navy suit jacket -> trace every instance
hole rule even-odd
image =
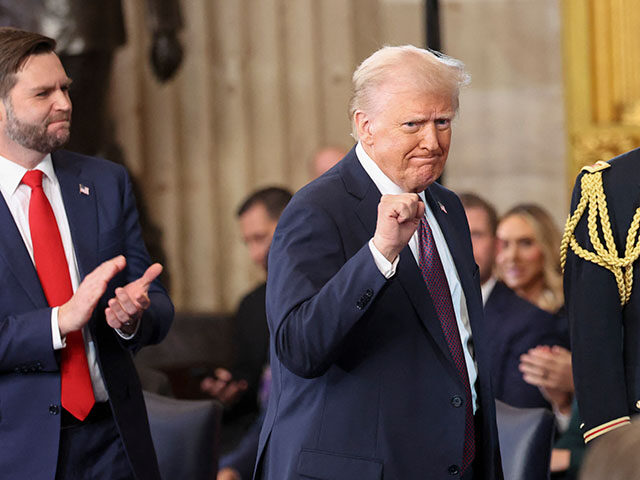
[[[502,282],[497,282],[485,303],[485,333],[490,342],[491,368],[493,392],[496,398],[512,406],[523,408],[541,407],[552,408],[544,398],[537,387],[527,384],[523,379],[519,370],[520,356],[538,345],[559,345],[569,349],[567,322],[564,317],[548,313],[520,297]]]
[[[278,480],[301,478],[344,480],[447,478],[462,462],[465,415],[463,384],[457,373],[426,286],[409,247],[402,251],[396,275],[387,281],[375,265],[368,243],[375,231],[380,193],[359,163],[354,148],[337,166],[298,192],[282,214],[270,250],[267,289],[267,313],[270,332],[272,389],[259,445],[257,468],[263,478]],[[479,369],[478,394],[480,425],[476,433],[483,443],[478,467],[481,478],[502,479],[495,422],[495,411],[480,326],[483,314],[477,267],[473,258],[466,217],[457,196],[435,183],[425,193],[450,248],[466,296]]]
[[[138,333],[131,340],[125,341],[105,322],[104,313],[107,300],[114,295],[114,289],[140,277],[150,263],[142,238],[130,182],[124,168],[108,161],[61,151],[52,154],[53,164],[60,184],[81,279],[102,262],[120,254],[126,257],[127,267],[110,282],[106,293],[99,303],[89,323],[89,328],[95,343],[100,367],[108,392],[113,413],[134,471],[140,479],[159,479],[156,457],[152,446],[141,388],[132,360],[132,353],[144,345],[157,343],[166,335],[173,317],[173,306],[163,287],[156,281],[149,287],[151,306],[143,315]],[[55,477],[60,433],[60,356],[52,347],[51,314],[31,259],[4,199],[0,196],[0,469],[3,477],[50,480]],[[80,184],[89,188],[88,196],[80,191]]]

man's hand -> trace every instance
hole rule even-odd
[[[373,243],[386,259],[393,262],[400,252],[405,247],[416,230],[425,211],[425,205],[416,193],[406,193],[397,195],[383,195],[378,206],[378,213],[376,229],[373,239]]]
[[[236,470],[229,467],[226,467],[218,471],[216,480],[242,480],[240,475]]]
[[[124,269],[126,265],[126,261],[124,256],[120,255],[104,262],[84,278],[71,298],[64,304],[59,307],[58,314],[58,323],[62,338],[70,332],[80,330],[88,323],[99,300],[105,292],[109,282],[116,274]]]
[[[137,323],[140,319],[143,313],[150,306],[150,300],[148,296],[148,289],[153,280],[159,276],[163,269],[161,264],[155,263],[148,268],[140,278],[122,287],[115,288],[115,296],[109,300],[108,306],[105,310],[106,321],[113,329],[118,329],[127,334],[131,334],[135,331]]]
[[[242,379],[238,380],[234,380],[231,372],[223,368],[216,368],[214,372],[215,377],[207,377],[202,380],[200,384],[201,390],[207,393],[222,403],[225,407],[229,407],[238,401],[243,392],[247,390],[248,384],[246,380]]]
[[[558,410],[562,413],[570,413],[574,389],[571,358],[571,352],[561,346],[538,346],[521,355],[519,368],[523,375],[525,382],[538,387],[545,398]]]

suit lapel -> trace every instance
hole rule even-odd
[[[405,291],[416,312],[418,317],[448,360],[453,362],[432,301],[421,273],[410,249],[407,245],[401,253],[396,275],[400,284]],[[375,232],[377,220],[377,208],[380,201],[381,195],[374,183],[369,177],[360,164],[353,148],[340,166],[344,183],[349,192],[361,199],[356,209],[356,214],[367,233],[367,238],[371,238]]]
[[[0,255],[14,276],[36,306],[43,307],[48,305],[33,263],[11,213],[2,195],[0,195],[0,225],[4,226],[0,230]]]
[[[81,280],[97,266],[98,239],[96,194],[93,183],[89,178],[85,178],[77,165],[69,163],[62,152],[57,152],[52,155],[55,170],[59,181],[64,205],[69,225],[80,276]]]

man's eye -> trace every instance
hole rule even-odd
[[[439,119],[435,122],[439,129],[440,128],[447,128],[450,126],[451,120],[449,119]]]

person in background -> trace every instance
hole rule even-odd
[[[310,164],[312,176],[314,179],[320,176],[337,164],[348,152],[346,149],[334,146],[325,146],[316,151],[313,156]]]
[[[498,274],[504,282],[520,295],[555,316],[563,341],[553,345],[539,345],[522,354],[520,360],[520,369],[524,381],[538,388],[551,404],[556,417],[559,434],[552,451],[551,468],[554,478],[567,480],[575,478],[583,453],[583,445],[574,441],[576,429],[580,422],[574,406],[574,389],[571,358],[563,297],[559,250],[561,234],[547,210],[535,204],[520,204],[512,208],[503,215],[497,228],[498,252],[496,259]]]
[[[466,218],[457,195],[434,182],[442,173],[448,154],[459,89],[468,79],[461,62],[436,52],[407,46],[382,48],[363,61],[354,74],[350,116],[357,145],[334,168],[297,192],[281,216],[271,247],[267,291],[267,316],[270,332],[272,390],[260,438],[255,478],[282,480],[302,478],[360,479],[403,478],[502,478],[493,398],[482,332],[482,303]]]
[[[220,401],[226,407],[225,420],[227,426],[240,423],[240,429],[229,428],[223,429],[223,441],[229,453],[221,457],[218,480],[250,478],[255,463],[258,436],[261,425],[261,417],[256,417],[262,408],[259,396],[261,384],[266,389],[265,368],[268,364],[269,335],[265,309],[265,296],[266,284],[263,282],[241,300],[233,324],[233,344],[234,360],[231,369],[215,368],[214,375],[202,379],[201,389]],[[279,187],[267,187],[254,192],[243,201],[237,212],[238,224],[252,262],[267,273],[267,258],[272,239],[279,217],[291,198],[291,192]]]
[[[521,355],[540,345],[560,345],[567,347],[566,332],[562,331],[555,316],[519,296],[503,282],[497,279],[494,272],[497,249],[497,239],[496,234],[498,219],[494,207],[477,195],[470,193],[462,193],[460,197],[468,219],[475,261],[478,265],[484,304],[485,322],[488,340],[490,343],[492,384],[496,398],[510,405],[521,408],[542,407],[551,408],[550,404],[543,396],[538,387],[525,382],[519,368]]]
[[[5,27],[0,28],[0,259],[0,354],[1,429],[0,470],[6,478],[128,480],[133,479],[160,480],[160,475],[150,433],[140,384],[132,359],[135,352],[146,345],[158,343],[166,336],[173,318],[173,305],[157,278],[163,266],[151,263],[143,242],[130,181],[124,168],[108,161],[61,150],[70,135],[72,106],[69,96],[70,81],[55,51],[55,40],[38,34]]]
[[[540,388],[541,392],[551,403],[558,412],[565,415],[568,422],[573,394],[573,385],[570,365],[566,361],[570,356],[568,345],[568,329],[565,316],[562,311],[564,302],[559,255],[559,248],[561,235],[548,212],[538,205],[530,204],[521,204],[512,208],[503,215],[497,227],[498,249],[496,259],[496,268],[498,277],[521,297],[548,312],[557,316],[558,328],[564,330],[566,337],[563,343],[554,347],[542,346],[533,349],[522,356],[521,369],[525,381]]]

